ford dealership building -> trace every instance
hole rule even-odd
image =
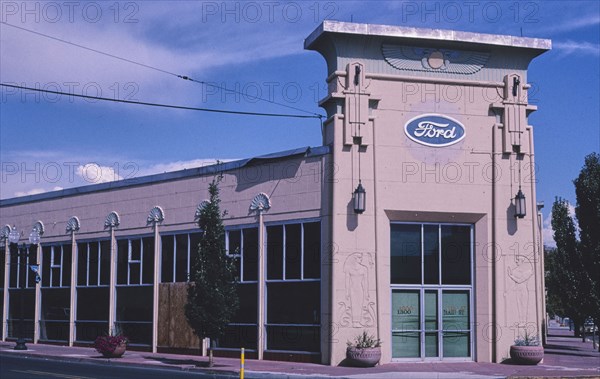
[[[21,302],[23,298],[26,337],[35,343],[88,344],[105,331],[119,329],[131,339],[130,347],[155,351],[196,351],[201,344],[185,322],[186,285],[200,233],[195,221],[208,196],[208,183],[222,172],[221,195],[228,253],[238,261],[240,309],[224,337],[218,341],[220,355],[237,354],[241,346],[256,359],[301,360],[336,365],[345,359],[346,343],[365,330],[383,341],[381,363],[396,361],[462,361],[499,362],[508,357],[509,345],[525,332],[544,335],[544,295],[541,224],[536,203],[533,131],[527,116],[538,108],[528,103],[527,68],[532,59],[550,49],[550,40],[452,31],[325,21],[305,41],[305,48],[320,53],[327,62],[328,95],[319,103],[327,112],[321,147],[308,147],[216,165],[10,199],[0,200],[2,340],[17,337]],[[11,230],[20,232],[22,254],[11,254]],[[29,232],[40,236],[39,244],[27,243]],[[31,266],[38,263],[39,283]]]

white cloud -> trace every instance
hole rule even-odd
[[[591,43],[586,41],[580,42],[569,40],[561,42],[561,41],[553,42],[553,49],[559,50],[563,56],[574,54],[578,54],[600,56],[600,45]]]
[[[77,167],[76,174],[82,178],[85,181],[90,184],[104,183],[109,182],[121,180],[124,178],[118,174],[113,167],[103,166],[99,165],[95,163],[89,163],[85,165],[81,165]]]
[[[552,248],[556,248],[556,243],[554,239],[554,231],[551,224],[552,218],[552,212],[550,212],[543,221],[543,239],[544,245]],[[568,205],[569,216],[573,219],[575,225],[576,233],[577,238],[579,229],[577,221],[575,217],[575,206],[570,203]]]
[[[282,21],[270,23],[266,14],[257,23],[249,22],[243,9],[239,10],[242,20],[238,22],[230,15],[223,21],[220,8],[217,15],[209,15],[201,2],[181,2],[175,7],[168,2],[146,2],[138,4],[139,9],[135,16],[139,21],[135,23],[114,22],[116,3],[96,3],[103,7],[103,18],[97,23],[84,20],[76,9],[74,22],[69,22],[65,8],[60,22],[50,22],[42,16],[40,23],[32,16],[22,19],[18,14],[3,17],[0,36],[0,60],[2,81],[26,86],[71,93],[122,99],[190,105],[190,99],[197,98],[204,88],[169,74],[185,75],[198,80],[210,80],[210,70],[228,65],[242,65],[250,62],[303,53],[302,35],[309,33],[317,25],[304,22],[296,24]],[[16,27],[27,29],[122,58],[121,60],[25,31]],[[157,69],[134,64],[124,60],[131,60]],[[44,98],[61,99],[53,95],[47,94]],[[128,13],[122,9],[121,19]],[[305,33],[299,32],[298,28],[306,29]],[[220,7],[226,5],[214,2]]]
[[[64,189],[109,182],[161,173],[212,165],[219,161],[224,163],[233,159],[216,159],[212,158],[188,160],[180,160],[172,162],[158,163],[132,159],[125,157],[100,158],[96,156],[88,156],[67,151],[3,151],[0,175],[0,198],[4,199],[31,195]],[[7,160],[5,156],[9,156],[11,160]]]
[[[19,197],[33,195],[47,192],[52,191],[62,190],[63,188],[59,186],[54,186],[54,187],[50,189],[40,188],[34,188],[25,192],[18,191],[14,193],[15,197]]]
[[[591,26],[600,25],[600,15],[596,14],[590,14],[583,17],[579,14],[564,22],[560,23],[554,23],[550,26],[544,27],[537,30],[537,32],[550,33],[555,33],[571,31]]]

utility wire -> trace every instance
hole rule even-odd
[[[159,68],[121,57],[99,50],[75,43],[39,32],[2,21],[0,23],[14,28],[63,43],[83,49],[129,63],[153,70],[185,80],[213,87],[225,91],[243,95],[252,99],[264,101],[276,105],[299,111],[305,113],[314,115],[320,118],[324,117],[324,116],[314,112],[307,111],[303,109],[253,95],[247,94],[211,83],[204,81],[197,80],[185,75],[182,75]]]
[[[200,111],[218,113],[233,114],[259,116],[297,118],[311,118],[322,119],[322,116],[317,114],[313,115],[299,115],[289,114],[269,113],[251,112],[237,111],[218,109],[192,107],[175,105],[127,100],[114,99],[103,97],[94,96],[56,91],[28,87],[9,84],[4,83],[0,83],[0,86],[19,89],[54,94],[97,100],[139,105],[186,110]]]

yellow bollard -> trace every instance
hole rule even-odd
[[[245,355],[245,349],[243,348],[241,348],[241,355],[240,372],[240,379],[244,379],[244,373]]]

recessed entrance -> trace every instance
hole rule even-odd
[[[472,226],[451,224],[408,224],[392,223],[391,228],[391,259],[392,359],[463,359],[471,360],[473,348],[472,329]]]

